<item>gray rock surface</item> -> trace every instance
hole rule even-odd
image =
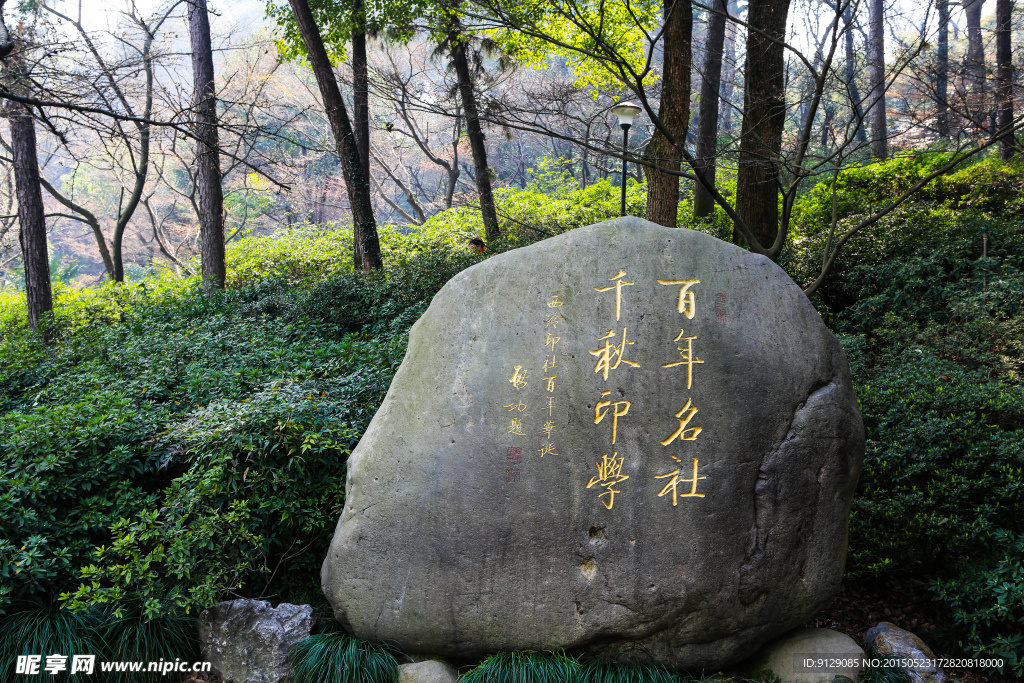
[[[836,676],[843,676],[855,682],[860,679],[864,650],[848,635],[831,629],[805,628],[796,631],[763,647],[751,661],[743,665],[743,670],[753,677],[766,670],[778,677],[782,683],[832,683]]]
[[[212,672],[225,680],[234,683],[280,683],[288,674],[287,661],[288,648],[295,642],[310,635],[315,622],[313,608],[308,605],[295,605],[284,603],[275,608],[265,601],[239,599],[220,603],[203,611],[198,620],[198,630],[200,646],[204,660],[211,662]]]
[[[892,658],[919,662],[919,666],[910,666],[902,667],[909,677],[912,683],[945,683],[948,678],[941,668],[931,664],[936,658],[932,650],[916,635],[889,622],[881,622],[868,630],[865,636],[865,642],[868,648],[873,649],[882,658]]]
[[[583,228],[487,260],[455,276],[438,294],[411,332],[407,354],[381,406],[349,461],[346,504],[322,570],[322,586],[339,620],[358,637],[391,640],[405,650],[467,659],[503,650],[564,648],[623,659],[653,658],[674,666],[715,669],[742,660],[828,603],[838,589],[845,558],[848,513],[863,454],[863,428],[843,351],[799,288],[771,261],[701,233],[627,217]]]
[[[434,660],[428,660],[420,662],[400,665],[398,683],[455,683],[458,678],[458,670],[446,663]]]

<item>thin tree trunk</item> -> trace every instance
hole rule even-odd
[[[983,0],[965,0],[964,5],[967,27],[968,49],[966,57],[966,70],[968,78],[969,103],[968,110],[974,126],[982,130],[985,126],[984,120],[986,116],[985,97],[985,63],[984,48],[981,31],[981,16],[983,5]]]
[[[360,266],[363,270],[383,267],[376,224],[371,203],[368,175],[363,173],[353,129],[334,73],[327,55],[319,29],[315,22],[307,0],[290,0],[320,92],[336,143],[346,185],[354,221],[355,251],[363,256]]]
[[[139,157],[134,169],[135,181],[127,204],[120,208],[112,239],[113,281],[124,282],[123,253],[123,235],[141,200],[147,179],[150,153],[150,125],[146,123],[137,123],[139,135]],[[143,63],[146,80],[145,101],[143,118],[149,119],[152,113],[154,81],[152,67],[152,51],[153,35],[147,32],[142,53]],[[207,51],[210,56],[210,77],[212,82],[212,54],[210,47],[208,19],[205,15],[205,0],[197,0],[203,3],[204,20],[206,24],[206,43]],[[190,2],[190,33],[192,24],[191,14],[195,13],[194,7]],[[193,62],[194,68],[197,57],[195,47],[193,53]],[[218,188],[219,186],[219,168],[218,170]]]
[[[883,159],[888,156],[888,138],[885,95],[884,14],[884,0],[869,0],[869,38],[868,55],[870,88],[868,117],[871,124],[871,147],[874,158]]]
[[[467,55],[467,40],[457,19],[452,18],[448,36],[452,58],[456,73],[460,95],[463,107],[473,160],[475,181],[479,197],[486,238],[488,241],[500,238],[500,232],[492,189],[484,135],[481,127],[475,93]]]
[[[643,169],[647,180],[648,191],[646,209],[647,220],[669,227],[677,227],[679,192],[679,171],[682,155],[680,147],[685,144],[689,126],[691,78],[693,13],[690,0],[664,0],[663,11],[664,23],[664,51],[662,75],[662,89],[658,115],[664,126],[674,138],[674,142],[663,135],[660,129],[656,129],[644,152],[644,159],[667,170],[645,165]]]
[[[948,98],[949,63],[949,0],[937,0],[938,29],[936,65],[936,84],[937,132],[940,138],[948,138],[950,134]]]
[[[708,17],[704,62],[699,107],[699,124],[696,149],[697,168],[702,171],[708,184],[714,186],[716,177],[715,157],[717,153],[717,147],[722,67],[726,25],[725,13],[727,9],[726,0],[716,0]],[[715,210],[715,200],[700,182],[696,182],[694,190],[694,217],[710,216]]]
[[[997,94],[997,117],[996,126],[998,130],[1007,131],[1000,138],[1000,159],[1010,160],[1015,152],[1015,137],[1010,129],[1012,125],[1014,112],[1014,101],[1013,94],[1014,72],[1011,41],[1012,0],[997,0],[996,11],[996,54],[998,87]]]
[[[223,194],[219,162],[216,99],[209,21],[206,0],[189,0],[188,11],[194,82],[193,106],[195,113],[193,127],[196,138],[196,187],[198,198],[198,214],[200,226],[202,275],[204,291],[224,289],[226,274],[224,236]]]
[[[737,196],[736,211],[749,228],[755,240],[766,250],[771,248],[779,232],[778,200],[779,190],[779,160],[785,116],[785,82],[783,42],[790,0],[749,0],[748,21],[752,30],[748,30],[745,64],[744,112],[737,178]]]
[[[45,220],[39,178],[36,138],[33,119],[27,106],[19,103],[9,102],[8,107],[15,176],[18,200],[18,211],[20,226],[20,243],[24,266],[29,326],[34,330],[38,329],[39,322],[47,312],[53,310]]]
[[[353,30],[352,37],[353,103],[353,121],[355,140],[364,177],[370,179],[369,156],[369,122],[368,99],[368,79],[365,26],[365,6],[363,0],[354,0],[352,11]],[[356,235],[354,242],[355,246],[354,261],[356,269],[362,268],[363,255],[360,248],[361,242],[360,235]]]
[[[845,33],[844,37],[845,47],[845,78],[857,123],[855,134],[855,139],[858,145],[863,145],[867,140],[865,130],[865,118],[861,102],[861,97],[856,79],[856,62],[854,46],[854,25],[851,8],[848,4],[844,11],[844,17]]]
[[[720,126],[726,135],[732,135],[732,121],[734,106],[733,100],[734,82],[736,75],[735,63],[736,59],[736,39],[737,29],[735,23],[727,22],[725,35],[724,58],[721,92],[721,100],[723,107]],[[731,16],[738,16],[738,0],[728,0],[728,11]]]

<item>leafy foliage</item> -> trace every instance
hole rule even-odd
[[[867,453],[851,519],[847,572],[852,578],[889,574],[930,578],[935,598],[946,605],[962,629],[953,640],[964,656],[1000,651],[1011,666],[1024,656],[1024,642],[1013,636],[1021,630],[1013,603],[1024,589],[1019,571],[1020,551],[1014,540],[1024,535],[1024,335],[1024,234],[1021,224],[963,208],[969,201],[960,194],[954,209],[925,203],[899,208],[869,232],[853,240],[815,302],[846,347],[867,431]],[[869,206],[874,192],[893,191],[924,172],[925,166],[904,160],[883,165],[875,184],[865,182],[840,197],[852,211]],[[823,231],[807,230],[788,264],[799,280],[820,264]],[[995,161],[978,164],[952,177],[977,169],[981,176],[1011,167]],[[813,193],[806,202],[812,207],[821,197]]]

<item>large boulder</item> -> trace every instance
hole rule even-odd
[[[283,603],[276,608],[266,601],[239,599],[220,603],[203,611],[198,620],[198,639],[204,660],[211,662],[212,672],[224,680],[233,683],[280,683],[286,679],[289,670],[287,659],[289,649],[295,642],[309,636],[315,624],[315,615],[312,606]]]
[[[346,504],[322,570],[322,586],[339,620],[356,636],[394,641],[404,650],[466,659],[504,650],[563,648],[617,658],[653,658],[674,666],[717,668],[741,660],[827,604],[838,589],[845,559],[848,513],[863,454],[863,428],[843,351],[800,289],[773,262],[702,233],[626,218],[589,226],[486,260],[447,282],[411,331],[407,354],[379,410],[349,461]]]

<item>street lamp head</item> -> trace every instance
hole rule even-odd
[[[630,102],[621,102],[610,110],[618,117],[620,127],[627,130],[632,124],[633,120],[643,109]]]

